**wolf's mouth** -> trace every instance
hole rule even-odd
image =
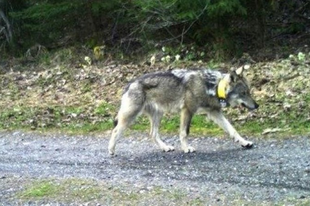
[[[253,106],[255,107],[250,107],[247,105],[243,103],[241,103],[241,106],[248,109],[250,111],[254,110],[258,108],[258,105]]]
[[[246,107],[248,106],[243,103],[241,103],[241,107],[242,106],[249,109],[249,107]]]

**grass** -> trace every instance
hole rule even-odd
[[[120,80],[114,83],[116,85],[102,86],[102,79],[106,79],[109,76],[101,69],[93,67],[84,70],[80,68],[73,68],[69,65],[56,63],[62,61],[65,56],[72,58],[74,52],[69,49],[65,49],[50,56],[49,60],[47,56],[40,60],[43,68],[47,67],[45,72],[41,73],[31,72],[25,70],[19,73],[0,75],[0,84],[1,88],[0,93],[0,129],[5,130],[13,130],[17,129],[43,131],[47,132],[55,130],[72,134],[80,134],[102,132],[113,128],[113,119],[120,103],[109,103],[106,101],[120,99],[121,91],[116,90],[123,86]],[[234,127],[243,135],[255,136],[260,137],[264,130],[270,128],[279,128],[284,130],[276,132],[277,136],[300,135],[308,135],[310,132],[310,119],[308,114],[310,99],[310,94],[304,92],[293,98],[287,98],[286,92],[277,92],[274,98],[276,99],[258,98],[261,105],[257,113],[257,117],[253,117],[238,121],[235,120],[241,115],[246,116],[245,111],[234,110],[225,110],[226,115],[231,121]],[[220,136],[227,135],[218,126],[208,120],[202,115],[195,115],[192,121],[191,130],[191,135],[204,136]],[[168,115],[163,118],[161,126],[161,132],[177,134],[179,129],[179,115],[173,116]],[[149,131],[149,120],[145,117],[139,117],[131,129],[138,131]],[[290,106],[287,112],[283,107],[285,102]],[[50,68],[43,62],[49,62],[54,64]],[[109,94],[108,91],[113,91],[113,94]],[[113,75],[113,81],[117,79]],[[102,92],[101,96],[98,94]]]
[[[277,137],[287,136],[304,135],[308,135],[310,132],[310,121],[305,119],[304,117],[297,117],[284,115],[280,116],[278,120],[270,119],[266,119],[262,120],[258,119],[252,119],[245,121],[230,121],[239,133],[242,135],[262,137],[263,130],[275,128],[279,128],[280,130],[276,132]],[[191,135],[198,136],[226,136],[227,134],[219,127],[214,123],[206,118],[206,116],[202,115],[195,115],[192,120],[190,131]],[[167,133],[178,134],[179,128],[179,115],[174,116],[170,116],[162,118],[161,127],[161,132]],[[130,128],[138,131],[149,131],[149,120],[145,117],[139,117],[135,124]],[[273,135],[275,134],[267,134],[267,136]]]
[[[38,201],[42,200],[55,201],[66,202],[74,200],[78,202],[90,201],[95,200],[101,197],[101,190],[99,186],[95,182],[90,180],[76,179],[65,179],[63,180],[46,180],[34,181],[28,185],[27,185],[25,189],[17,194],[16,193],[16,197],[22,200],[33,201]]]
[[[121,183],[116,186],[106,182],[89,179],[69,178],[71,179],[55,179],[33,180],[22,186],[22,190],[15,194],[14,199],[18,200],[21,203],[32,202],[37,204],[44,203],[50,203],[75,204],[79,205],[84,204],[119,205],[183,205],[202,206],[215,201],[202,191],[193,194],[185,189],[180,189],[169,187],[154,186],[150,187],[138,186],[127,183]],[[267,206],[276,205],[309,205],[310,199],[305,197],[306,198],[297,199],[293,197],[288,197],[280,201],[249,201],[248,199],[244,199],[242,194],[236,194],[229,197],[221,195],[219,199],[218,205],[263,205]]]
[[[113,121],[116,109],[114,105],[104,102],[94,108],[87,106],[71,106],[27,107],[18,106],[0,111],[0,129],[7,130],[23,129],[24,130],[34,130],[47,132],[55,130],[73,134],[97,133],[113,129]],[[272,128],[279,128],[283,130],[277,132],[277,136],[298,135],[310,134],[310,121],[301,116],[283,114],[275,119],[257,119],[253,118],[246,121],[231,121],[233,125],[242,135],[255,136],[260,136],[265,129]],[[222,136],[226,135],[222,129],[209,120],[203,115],[194,115],[190,129],[191,135],[200,136]],[[160,131],[164,133],[178,134],[179,129],[180,124],[179,115],[167,115],[162,119]],[[130,128],[131,130],[140,131],[149,131],[150,124],[148,119],[144,116],[140,116]]]
[[[222,130],[216,125],[210,121],[206,119],[206,117],[202,115],[197,115],[193,117],[191,126],[190,130],[191,134],[198,135],[207,135],[211,136],[220,135],[224,134]],[[179,115],[174,115],[176,116],[167,116],[162,119],[161,124],[161,129],[160,127],[161,132],[168,133],[173,133],[177,134],[179,131],[180,119]],[[139,117],[136,122],[137,123],[132,126],[131,125],[131,129],[139,131],[148,131],[150,126],[149,120],[145,117]]]
[[[203,202],[199,198],[193,197],[178,189],[174,189],[172,188],[168,190],[162,187],[156,186],[149,188],[140,187],[129,185],[120,185],[114,186],[104,182],[87,179],[82,179],[73,178],[69,179],[64,179],[60,180],[52,179],[41,180],[39,181],[35,180],[25,185],[24,189],[16,194],[14,197],[22,202],[28,202],[30,201],[39,203],[42,202],[49,202],[72,203],[78,204],[89,203],[94,203],[106,205],[144,205],[157,203],[159,205],[167,205],[173,202],[178,205],[183,205],[187,204],[192,205],[203,205]]]
[[[111,117],[108,112],[111,108],[109,107],[105,108],[101,105],[98,106],[100,107],[93,109],[94,111],[86,106],[71,106],[63,107],[59,106],[39,107],[15,107],[10,109],[6,109],[0,112],[0,129],[7,130],[21,129],[28,130],[48,131],[57,130],[74,134],[83,133],[87,133],[97,131],[104,131],[113,128],[113,121]]]
[[[50,196],[54,196],[55,192],[56,194],[59,188],[56,185],[51,183],[52,182],[45,181],[43,182],[37,183],[33,185],[21,194],[21,197],[26,199],[29,198],[40,198]]]

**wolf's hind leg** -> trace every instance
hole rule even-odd
[[[118,122],[118,125],[113,129],[111,137],[109,141],[109,145],[108,147],[109,153],[110,155],[114,155],[115,153],[115,148],[117,140],[122,136],[124,129],[125,131],[126,126],[124,125],[120,125],[120,122]]]
[[[133,122],[140,112],[140,110],[143,108],[139,105],[131,104],[129,104],[126,106],[122,105],[120,110],[117,116],[117,124],[114,129],[113,128],[112,134],[110,139],[108,148],[110,155],[114,155],[115,153],[115,148],[117,140],[122,136],[124,131],[128,126],[132,122]]]
[[[253,146],[253,142],[245,140],[246,139],[242,138],[239,134],[229,122],[220,111],[212,111],[208,112],[208,114],[210,119],[211,119],[217,124],[232,137],[234,138],[235,142],[238,142],[241,146],[246,148],[250,148]]]
[[[174,149],[174,147],[166,144],[161,140],[159,133],[159,127],[163,113],[157,110],[149,108],[146,108],[145,112],[146,112],[150,120],[151,127],[150,131],[150,135],[154,141],[160,148],[162,151],[166,152],[173,151]]]
[[[192,118],[192,113],[187,109],[182,109],[181,113],[180,126],[180,138],[182,150],[186,153],[188,153],[195,152],[195,148],[189,146],[188,142],[187,137],[189,133],[191,120]]]

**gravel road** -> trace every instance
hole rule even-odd
[[[264,139],[249,138],[256,143],[254,149],[246,150],[241,148],[231,140],[227,138],[201,137],[190,138],[191,145],[195,147],[198,152],[190,154],[182,154],[177,136],[164,136],[165,141],[175,146],[177,151],[166,153],[161,152],[149,138],[144,134],[133,133],[118,142],[116,150],[117,157],[110,157],[107,152],[108,134],[104,134],[100,137],[96,136],[72,136],[56,134],[50,135],[43,135],[19,132],[0,132],[0,202],[4,205],[14,205],[14,194],[21,189],[22,182],[28,179],[61,178],[87,178],[107,182],[112,185],[116,185],[125,183],[134,187],[148,188],[156,186],[168,189],[177,188],[191,195],[200,196],[208,199],[207,205],[217,205],[228,204],[237,197],[249,202],[262,203],[279,203],[294,199],[299,200],[310,199],[310,137],[287,138],[279,140],[274,138]]]

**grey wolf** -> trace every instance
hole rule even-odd
[[[192,70],[178,69],[162,72],[148,73],[130,82],[125,88],[122,96],[120,109],[117,115],[114,128],[109,142],[108,150],[111,155],[115,154],[116,141],[122,136],[124,131],[135,119],[139,115],[143,113],[149,117],[151,126],[150,135],[160,149],[166,152],[175,150],[173,146],[168,145],[161,140],[159,133],[159,127],[161,119],[164,113],[180,112],[180,130],[179,134],[182,150],[186,153],[194,152],[196,150],[188,144],[187,136],[189,135],[190,123],[194,114],[199,111],[204,111],[208,117],[221,127],[225,131],[237,142],[243,147],[248,148],[252,147],[253,143],[242,138],[222,113],[222,107],[242,105],[250,110],[257,109],[259,106],[253,99],[250,94],[249,84],[243,75],[244,67],[238,69],[225,73],[216,70],[206,69],[196,69]]]

